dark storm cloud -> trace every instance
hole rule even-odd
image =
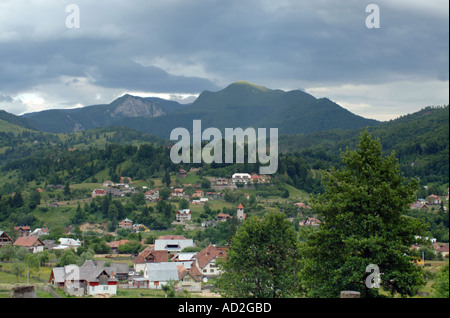
[[[284,88],[350,85],[379,85],[401,81],[448,81],[448,1],[376,1],[380,9],[381,28],[368,30],[365,25],[367,3],[356,0],[345,1],[253,0],[203,0],[189,1],[183,0],[81,1],[2,1],[3,10],[0,14],[0,94],[11,96],[38,86],[43,91],[46,85],[58,85],[63,77],[76,78],[75,82],[67,81],[63,84],[91,85],[98,88],[171,93],[198,93],[204,90],[217,90],[233,81],[246,80],[274,88]],[[64,25],[67,14],[64,9],[70,2],[80,6],[80,29],[69,29]],[[79,103],[74,95],[69,103]]]

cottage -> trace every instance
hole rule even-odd
[[[177,266],[178,274],[178,286],[179,290],[185,290],[193,292],[197,292],[201,291],[202,281],[202,275],[198,268],[194,265],[189,269],[187,269],[183,266],[179,265]]]
[[[28,236],[30,232],[30,226],[18,226],[13,228],[17,232],[18,236]]]
[[[43,252],[44,250],[44,243],[40,240],[38,236],[22,236],[24,237],[20,237],[14,242],[13,246],[21,246],[27,248],[30,252],[34,253]]]
[[[433,195],[427,196],[425,200],[428,205],[438,205],[442,203],[440,202],[442,202],[440,197],[436,195],[432,194]]]
[[[116,295],[117,291],[117,279],[114,274],[114,268],[106,268],[102,265],[95,264],[93,261],[86,261],[81,267],[74,265],[53,268],[50,276],[49,281],[53,286],[61,288],[64,287],[65,292],[70,295],[76,296],[104,294],[105,295]]]
[[[12,239],[8,236],[6,232],[2,231],[0,231],[0,248],[4,245],[8,244],[12,244],[13,243]]]
[[[91,194],[92,198],[94,198],[100,196],[106,196],[107,194],[107,192],[105,190],[101,189],[94,189]]]

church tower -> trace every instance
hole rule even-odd
[[[237,219],[241,221],[242,221],[246,218],[246,214],[244,212],[244,208],[242,204],[240,203],[237,208]]]

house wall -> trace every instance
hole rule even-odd
[[[43,252],[44,250],[44,246],[36,246],[32,248],[32,252],[35,253]]]
[[[115,295],[117,294],[117,286],[116,284],[112,285],[104,285],[98,284],[100,285],[92,286],[88,286],[88,292],[87,290],[88,295],[104,294]]]
[[[215,260],[213,260],[200,270],[203,276],[217,276],[219,275],[221,271],[220,271],[215,262]]]
[[[140,273],[141,271],[144,272],[146,267],[146,263],[136,263],[135,262],[134,267],[135,272]]]
[[[195,281],[188,273],[182,280],[178,282],[178,286],[180,290],[193,291],[201,291],[201,281]]]
[[[69,295],[76,296],[84,296],[86,293],[86,285],[84,282],[80,282],[76,281],[71,283],[66,281],[64,288],[65,292]]]

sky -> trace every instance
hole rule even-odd
[[[109,103],[126,93],[144,97],[155,96],[184,103],[191,102],[204,90],[217,91],[236,81],[247,81],[273,89],[291,90],[300,89],[318,98],[327,97],[355,114],[384,121],[415,112],[427,106],[447,105],[449,101],[449,3],[445,0],[371,0],[367,2],[360,0],[307,1],[299,0],[110,0],[0,0],[0,108],[16,115],[48,109],[70,108]]]

